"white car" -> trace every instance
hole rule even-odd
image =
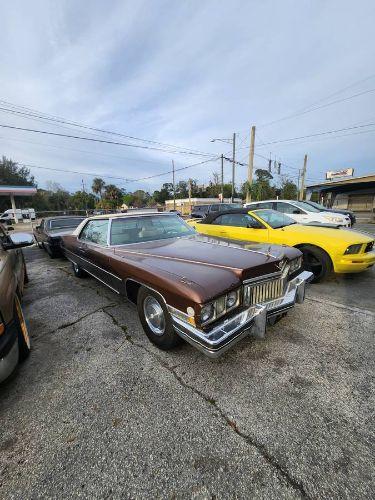
[[[272,209],[286,214],[297,222],[303,224],[315,223],[324,224],[333,224],[345,227],[351,227],[351,222],[349,216],[334,212],[322,212],[310,205],[302,201],[288,200],[267,200],[265,201],[247,203],[243,206],[251,210],[260,209]]]

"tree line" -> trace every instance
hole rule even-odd
[[[106,184],[102,178],[94,178],[90,187],[92,192],[88,192],[84,189],[71,193],[55,182],[47,181],[45,189],[38,188],[35,178],[31,174],[28,168],[19,166],[16,162],[3,156],[0,162],[0,185],[24,185],[37,187],[37,194],[32,197],[21,197],[17,199],[17,205],[21,208],[33,207],[37,211],[56,211],[104,209],[111,210],[121,207],[122,203],[130,207],[140,207],[162,205],[167,200],[173,198],[173,183],[164,183],[160,188],[152,193],[142,190],[137,190],[129,192],[113,184]],[[268,170],[258,169],[255,172],[255,179],[251,186],[252,199],[257,201],[277,197],[288,199],[297,199],[297,185],[286,176],[282,176],[279,185],[273,183],[273,176]],[[175,184],[175,199],[189,198],[189,189],[192,198],[218,198],[223,190],[223,198],[231,198],[232,184],[226,183],[222,187],[219,174],[213,171],[210,182],[206,186],[199,185],[196,179],[181,180]],[[235,189],[235,197],[245,199],[247,190],[247,182]],[[0,211],[10,208],[8,197],[0,197]]]

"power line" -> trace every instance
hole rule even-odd
[[[0,104],[10,106],[17,109],[12,109],[0,108],[0,110],[13,113],[14,114],[18,114],[31,119],[39,119],[51,121],[57,123],[65,124],[101,133],[102,134],[108,134],[148,143],[167,147],[169,148],[180,149],[194,153],[200,153],[207,156],[210,154],[197,150],[160,142],[128,135],[117,132],[90,126],[73,121],[68,120],[64,118],[44,113],[34,109],[14,104],[0,99]]]
[[[371,123],[364,125],[360,125],[333,130],[321,132],[316,133],[298,137],[282,139],[268,142],[263,144],[262,146],[257,146],[260,147],[265,147],[263,146],[274,144],[286,142],[297,140],[314,137],[330,134],[336,133],[344,131],[351,130],[373,126],[375,126],[375,123]],[[375,131],[375,130],[371,130],[370,133],[371,132]]]
[[[154,150],[166,152],[175,154],[176,153],[189,155],[200,156],[215,156],[211,154],[201,154],[185,151],[172,151],[154,147],[149,146],[137,145],[133,144],[114,141],[110,141],[102,139],[98,139],[86,137],[60,133],[42,130],[25,128],[22,127],[12,126],[4,124],[0,124],[0,127],[10,129],[29,132],[68,138],[74,139],[101,143],[129,147],[144,149],[149,150]]]
[[[215,161],[216,161],[221,158],[220,157],[216,157],[216,158],[206,160],[193,164],[183,167],[174,169],[175,172],[184,170],[210,162]],[[172,170],[165,172],[145,177],[136,179],[131,179],[127,181],[129,182],[136,182],[153,178],[170,174],[174,171]]]
[[[319,100],[309,106],[306,107],[289,115],[280,118],[260,125],[260,127],[265,127],[295,117],[326,107],[352,99],[368,93],[371,93],[375,91],[375,89],[368,90],[334,101],[325,104],[321,106],[313,107],[313,106],[343,92],[348,89],[360,84],[371,79],[375,77],[375,74],[374,74],[366,78],[358,81],[353,84],[346,87],[338,91],[331,94],[325,98]]]
[[[43,146],[49,148],[63,149],[64,150],[77,152],[84,153],[97,156],[97,155],[101,156],[105,156],[122,160],[127,160],[137,162],[158,164],[159,165],[164,162],[160,161],[146,160],[145,159],[130,157],[126,157],[115,155],[108,153],[100,152],[93,150],[91,151],[72,148],[65,146],[50,144],[42,143],[34,141],[29,141],[24,139],[20,139],[5,137],[1,137],[7,140],[19,142],[23,142],[28,144],[37,145]]]
[[[100,176],[102,177],[120,180],[124,181],[128,183],[133,182],[138,182],[144,180],[150,179],[163,176],[172,173],[172,170],[135,179],[131,179],[123,177],[107,175],[102,174],[98,173],[92,173],[73,170],[62,169],[31,164],[21,162],[17,162],[17,164],[28,168],[35,168],[45,170],[60,172],[71,174],[88,175],[94,177]],[[175,169],[175,172],[184,170],[200,165],[213,161],[216,161],[220,158],[218,157],[214,159],[210,159]]]

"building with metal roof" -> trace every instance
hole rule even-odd
[[[312,184],[306,187],[306,198],[310,200],[313,193],[317,193],[319,198],[326,206],[339,209],[349,209],[356,213],[357,219],[364,222],[375,222],[375,173],[363,176],[353,177],[341,179],[337,179],[316,184]]]

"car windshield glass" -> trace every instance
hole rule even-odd
[[[238,208],[242,208],[242,204],[238,203],[234,203],[230,204],[223,203],[218,205],[220,211],[234,209]]]
[[[75,228],[85,219],[83,218],[65,218],[63,219],[54,219],[49,221],[49,229],[53,230],[65,228]]]
[[[111,232],[111,245],[118,245],[136,243],[159,240],[170,238],[187,236],[195,233],[195,230],[187,224],[179,217],[175,215],[167,215],[163,216],[156,216],[134,217],[112,219]]]
[[[286,215],[280,212],[270,209],[261,209],[253,211],[255,214],[266,222],[270,226],[274,229],[276,229],[291,225],[297,223],[293,219]]]
[[[303,210],[310,212],[321,212],[318,209],[306,203],[298,201],[294,201],[293,199],[293,205],[297,206]]]
[[[314,202],[310,201],[308,204],[318,209],[326,210],[325,209],[327,208],[325,207],[321,204]]]

